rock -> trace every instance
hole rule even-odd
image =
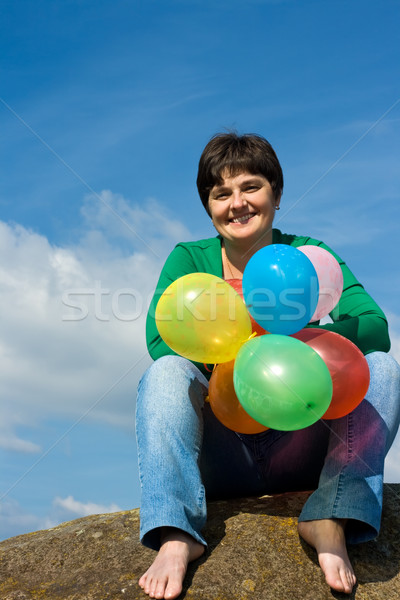
[[[399,510],[400,484],[386,484],[381,535],[377,541],[350,547],[349,553],[358,578],[358,585],[350,597],[330,591],[318,566],[315,552],[299,539],[296,528],[298,515],[309,493],[297,493],[214,502],[209,504],[209,518],[205,533],[209,543],[207,554],[189,567],[181,598],[193,600],[320,600],[336,598],[355,598],[359,600],[394,600],[400,598],[399,562],[400,558],[400,517]],[[152,561],[156,553],[141,546],[138,539],[139,513],[137,509],[131,511],[87,517],[63,524],[52,529],[19,536],[0,543],[0,600],[143,600],[147,597],[137,585],[138,579]]]

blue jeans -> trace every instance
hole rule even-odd
[[[392,357],[382,352],[375,352],[366,356],[370,368],[371,380],[367,396],[351,414],[336,420],[320,421],[305,429],[289,432],[269,430],[259,434],[238,434],[224,427],[214,416],[206,399],[209,382],[190,361],[178,356],[165,356],[154,362],[142,377],[138,389],[136,428],[140,477],[142,493],[140,513],[140,536],[143,544],[157,550],[160,545],[160,528],[166,526],[178,528],[188,533],[201,543],[207,545],[201,531],[206,521],[206,500],[224,498],[279,493],[315,489],[304,505],[298,521],[331,518],[349,518],[346,530],[347,542],[354,543],[366,541],[378,536],[381,519],[384,459],[395,437],[400,422],[400,367]]]

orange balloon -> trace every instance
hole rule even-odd
[[[328,409],[322,417],[324,419],[335,419],[347,415],[359,405],[368,391],[370,376],[368,364],[364,356],[357,346],[346,338],[332,331],[315,328],[306,328],[292,335],[292,336],[308,345],[316,351],[324,361],[332,377],[333,389],[332,401]]]
[[[209,382],[209,400],[213,413],[221,423],[231,430],[241,433],[253,434],[262,432],[268,428],[254,420],[244,409],[237,398],[234,388],[233,379],[234,359],[232,361],[220,364],[215,367]]]
[[[226,282],[231,285],[234,289],[241,297],[243,299],[242,283],[242,279],[227,279]],[[251,319],[252,332],[258,335],[263,335],[269,333],[256,322],[249,312],[250,321]]]

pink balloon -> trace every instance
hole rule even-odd
[[[304,245],[297,248],[307,256],[312,263],[317,273],[319,284],[319,300],[315,311],[310,322],[316,321],[329,314],[339,301],[343,288],[343,275],[339,263],[330,252],[318,246],[310,245]]]

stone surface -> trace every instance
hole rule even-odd
[[[252,498],[210,503],[206,536],[210,544],[207,554],[189,568],[181,598],[193,600],[320,600],[336,598],[354,598],[358,600],[398,600],[400,596],[399,564],[400,560],[400,484],[386,484],[385,489],[384,508],[381,534],[377,541],[350,547],[349,552],[359,583],[351,596],[335,593],[325,584],[313,550],[300,540],[297,533],[297,517],[308,493],[287,494],[273,497]],[[137,586],[137,581],[156,555],[153,551],[143,548],[138,541],[139,515],[137,510],[87,517],[63,524],[52,529],[19,536],[0,543],[0,600],[143,600],[148,597]]]

